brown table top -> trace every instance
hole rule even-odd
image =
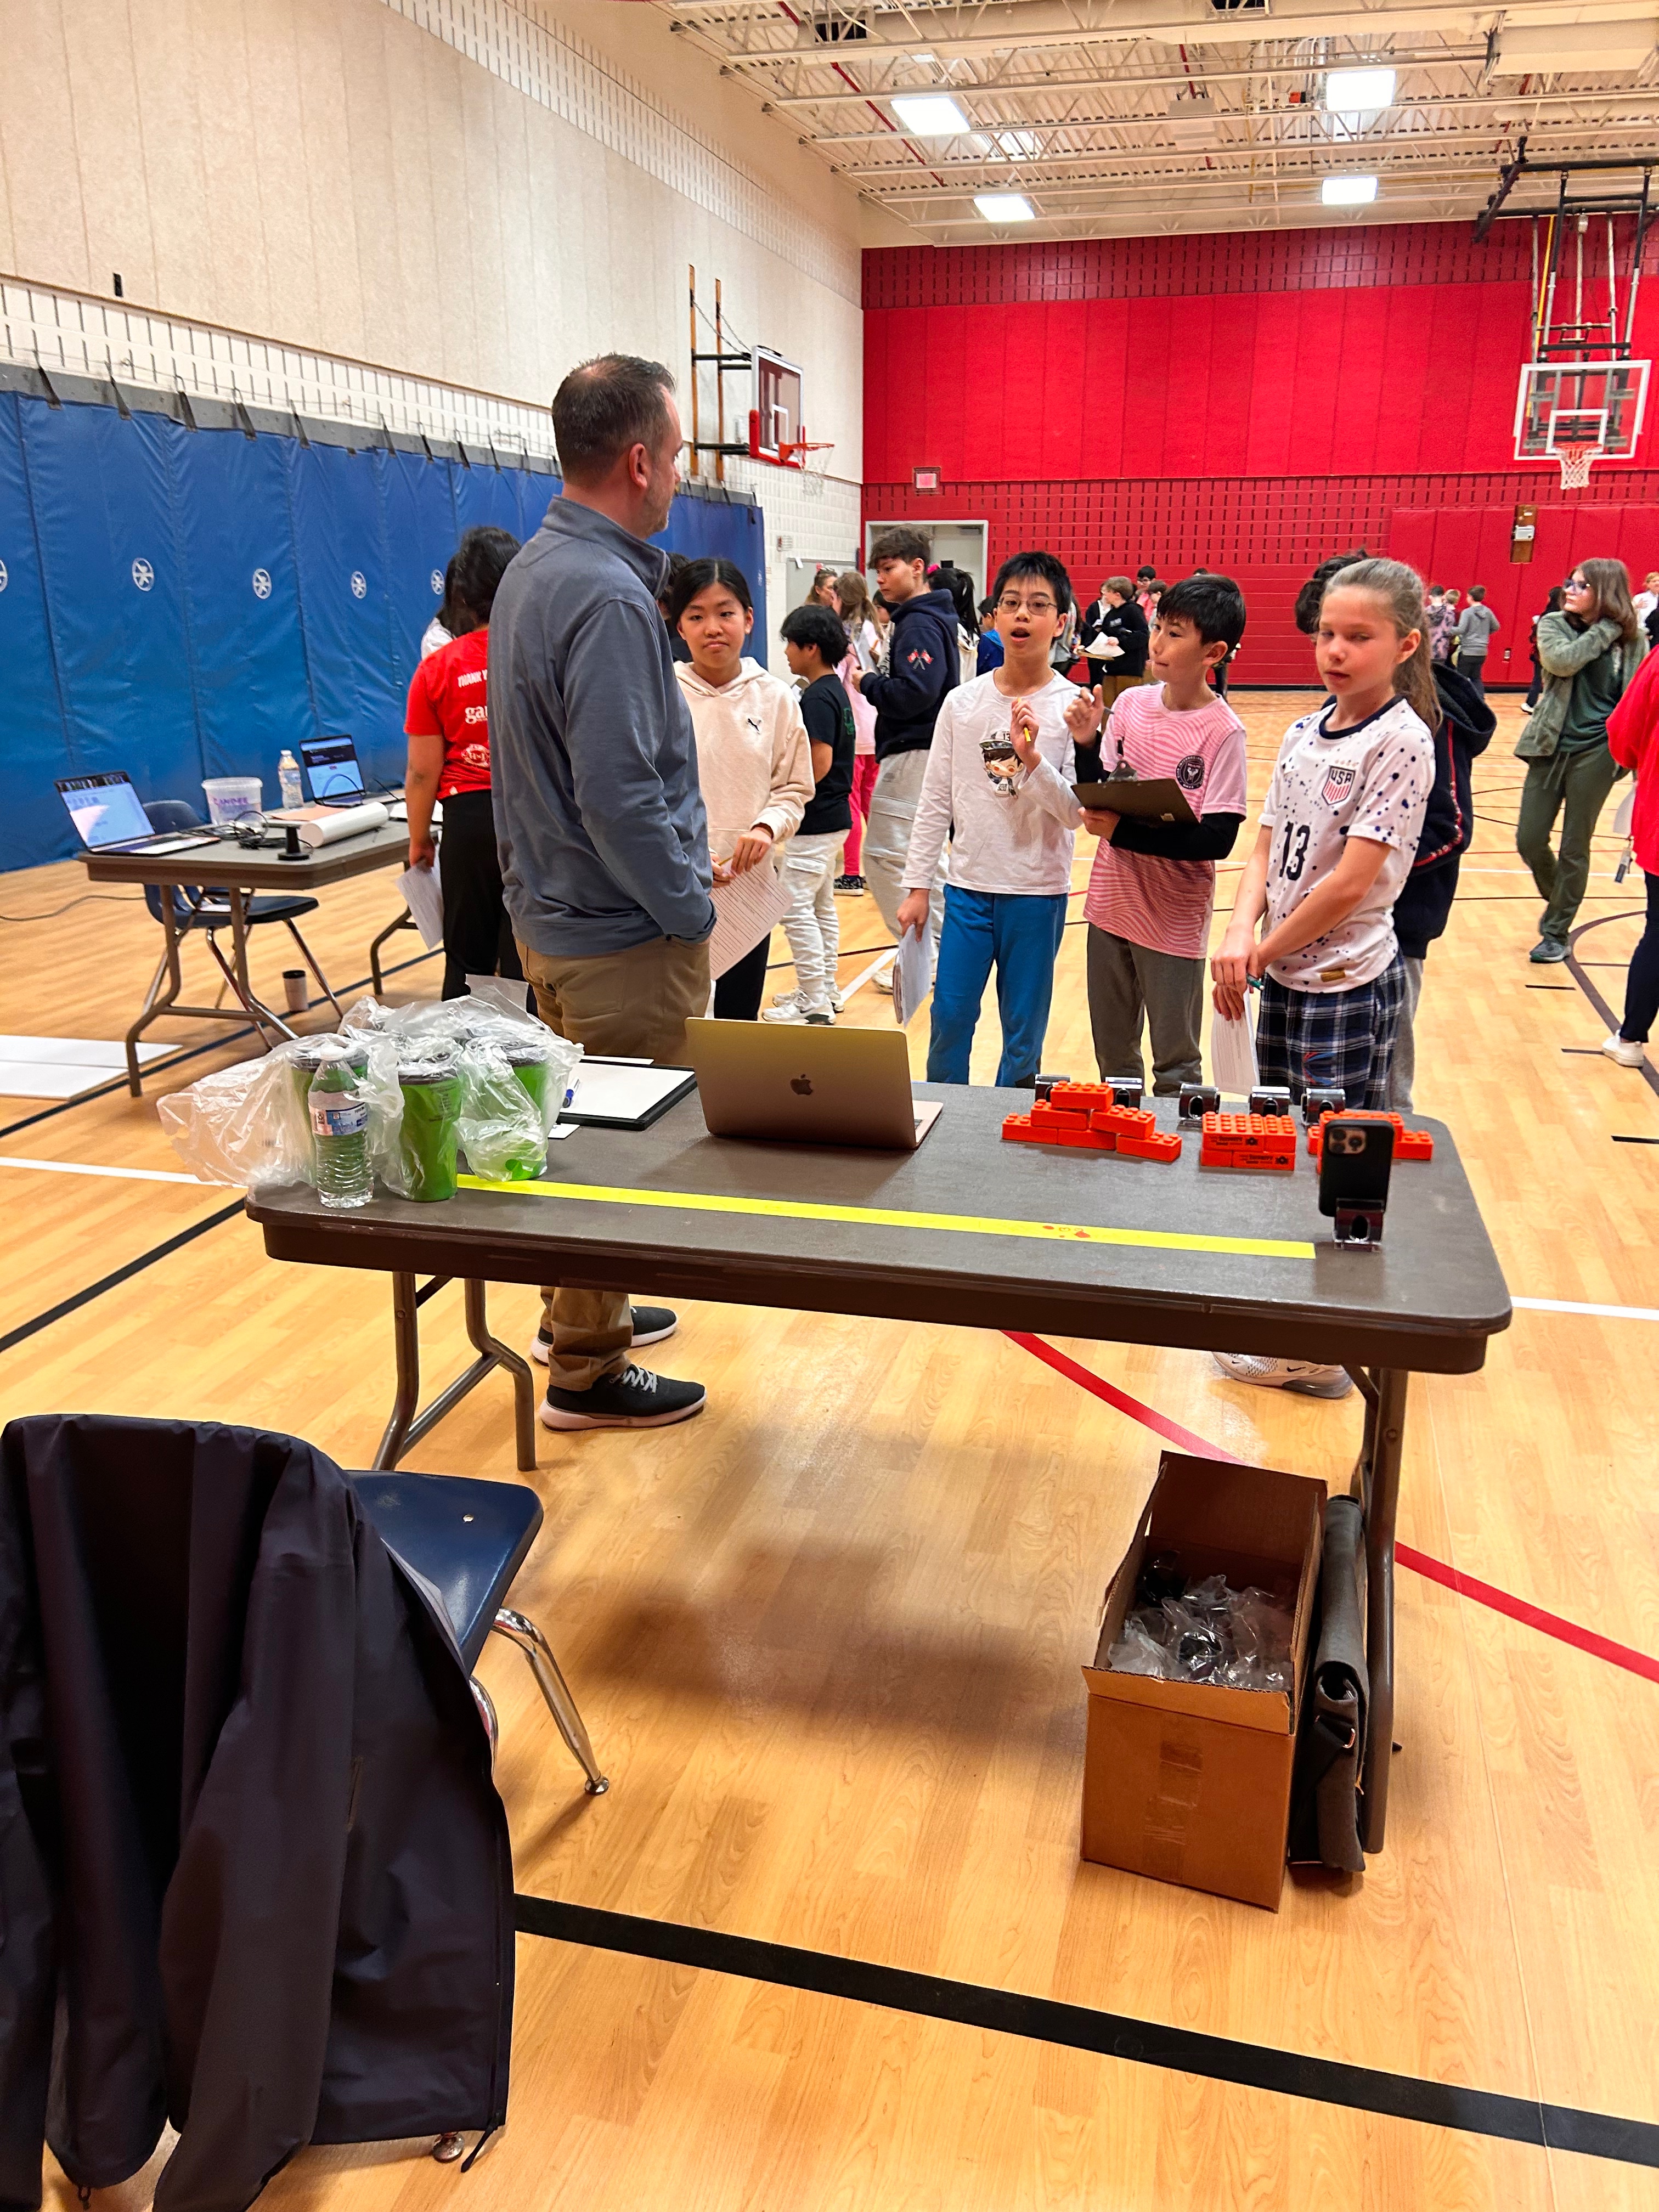
[[[406,823],[398,822],[338,842],[300,861],[283,861],[276,848],[248,852],[228,841],[167,853],[137,853],[80,855],[91,881],[152,885],[185,884],[257,892],[305,892],[395,864],[406,864],[409,835]]]
[[[643,1132],[585,1128],[550,1149],[545,1188],[465,1188],[449,1202],[426,1206],[381,1195],[360,1213],[327,1213],[307,1185],[259,1193],[248,1202],[273,1257],[322,1264],[531,1283],[553,1281],[748,1304],[1447,1372],[1479,1369],[1488,1337],[1509,1326],[1510,1306],[1502,1273],[1449,1132],[1434,1121],[1435,1159],[1395,1164],[1383,1243],[1372,1252],[1337,1248],[1316,1204],[1316,1170],[1304,1150],[1293,1174],[1200,1170],[1195,1131],[1174,1164],[1002,1143],[1001,1118],[1029,1105],[1029,1093],[920,1084],[917,1096],[946,1102],[934,1129],[914,1154],[712,1139],[695,1093]],[[1176,1127],[1173,1102],[1158,1101],[1159,1125]]]

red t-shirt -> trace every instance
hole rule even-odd
[[[465,633],[420,662],[409,690],[405,729],[408,735],[441,736],[445,750],[436,798],[441,802],[457,793],[489,789],[491,778],[487,698],[488,626]]]

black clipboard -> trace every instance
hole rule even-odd
[[[1073,786],[1079,805],[1088,809],[1111,811],[1127,818],[1184,826],[1194,826],[1197,821],[1181,785],[1171,778],[1123,778]]]
[[[579,1067],[575,1099],[557,1116],[561,1122],[619,1130],[641,1130],[650,1127],[696,1088],[696,1076],[692,1070],[663,1066],[627,1059],[595,1054],[586,1056]],[[618,1111],[599,1107],[595,1101],[599,1072],[610,1069],[628,1071],[612,1088],[626,1089],[629,1074],[638,1079],[637,1088],[647,1095],[629,1110]],[[595,1072],[596,1079],[588,1085],[590,1103],[584,1105],[581,1072],[585,1068]]]

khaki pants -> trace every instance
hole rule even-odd
[[[574,958],[549,956],[520,945],[520,954],[542,1019],[558,1034],[594,1053],[643,1058],[665,1065],[684,1062],[687,1019],[704,1013],[711,990],[708,945],[659,938],[619,953]],[[632,1337],[628,1296],[619,1291],[570,1289],[544,1285],[544,1328],[550,1340],[549,1387],[580,1391],[626,1366]]]

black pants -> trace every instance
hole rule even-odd
[[[1458,669],[1484,701],[1486,695],[1484,675],[1484,657],[1478,659],[1466,659],[1460,662]]]
[[[716,1018],[753,1021],[758,1018],[765,986],[771,939],[769,931],[758,945],[720,978],[714,985],[714,1013]]]
[[[1644,932],[1633,956],[1628,974],[1625,1015],[1618,1032],[1626,1041],[1646,1042],[1656,1018],[1659,1017],[1659,875],[1645,872],[1647,911]]]
[[[521,981],[524,975],[502,900],[502,885],[490,793],[487,790],[454,794],[443,801],[440,866],[443,911],[445,964],[442,996],[446,1000],[466,994],[466,975],[495,975]]]

